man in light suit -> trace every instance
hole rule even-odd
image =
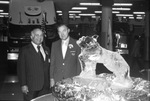
[[[81,71],[80,63],[79,62],[78,55],[79,55],[81,51],[79,47],[76,43],[76,40],[70,37],[69,35],[70,29],[64,24],[60,24],[57,28],[60,39],[60,40],[57,41],[52,43],[51,54],[51,58],[50,73],[51,83],[51,87],[53,87],[55,83],[63,79],[64,79],[79,75]]]
[[[17,67],[18,76],[21,87],[21,89],[23,93],[24,97],[24,101],[29,101],[34,98],[42,95],[45,94],[49,93],[50,83],[49,71],[50,61],[50,55],[49,48],[43,45],[42,46],[43,38],[43,33],[41,29],[35,28],[31,33],[31,42],[29,45],[22,47],[20,51],[18,60]],[[39,47],[39,51],[37,47],[37,45]]]

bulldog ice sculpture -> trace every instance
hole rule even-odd
[[[84,36],[80,38],[77,42],[81,49],[81,55],[80,53],[79,58],[81,65],[81,69],[82,71],[79,76],[85,78],[96,78],[96,73],[95,68],[96,70],[96,64],[99,63],[103,63],[104,66],[115,75],[115,77],[112,82],[112,85],[110,85],[114,88],[117,87],[125,88],[132,87],[132,83],[133,83],[131,78],[130,77],[130,68],[126,61],[124,59],[119,53],[108,50],[100,46],[100,45],[97,41],[98,36],[96,35],[95,35],[91,37],[87,36]]]
[[[129,66],[124,59],[120,54],[116,52],[110,51],[100,46],[100,45],[97,41],[98,35],[91,36],[93,37],[85,36],[81,37],[77,42],[81,49],[81,54],[80,52],[79,59],[81,64],[81,68],[82,70],[80,74],[76,76],[70,78],[64,79],[56,83],[54,87],[53,88],[53,95],[60,101],[147,101],[150,97],[150,81],[145,80],[141,78],[130,77],[130,68]],[[103,73],[96,75],[96,64],[98,63],[103,63],[106,68],[112,72],[113,73]]]

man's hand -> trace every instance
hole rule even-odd
[[[28,88],[29,87],[25,85],[21,87],[22,92],[26,94],[29,92]]]
[[[55,83],[54,79],[50,79],[50,87],[52,87],[56,84]]]

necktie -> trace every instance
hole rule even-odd
[[[39,46],[37,46],[38,52],[39,55],[42,60],[43,62],[44,60],[43,56],[40,50],[41,47]]]

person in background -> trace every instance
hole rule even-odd
[[[79,55],[81,51],[80,47],[76,44],[76,40],[70,37],[69,35],[70,29],[64,24],[59,24],[57,28],[60,39],[52,43],[51,52],[51,56],[50,73],[51,87],[53,87],[55,83],[63,79],[70,78],[74,76],[76,76],[80,74],[81,70],[80,64],[79,62],[78,55]]]
[[[30,44],[23,47],[22,47],[20,51],[18,60],[17,65],[17,71],[19,80],[24,97],[24,101],[30,101],[30,100],[42,95],[49,93],[50,85],[49,69],[50,63],[50,52],[49,48],[43,45],[42,44],[44,36],[42,30],[38,28],[31,30],[31,42]]]
[[[131,53],[131,56],[136,57],[136,58],[141,57],[140,49],[141,45],[140,38],[142,36],[136,35],[134,37],[134,42]]]

